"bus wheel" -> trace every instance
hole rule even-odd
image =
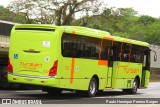
[[[95,78],[92,78],[90,81],[87,93],[88,97],[94,97],[97,91],[97,82]]]
[[[135,79],[133,83],[132,88],[130,91],[131,94],[136,94],[137,92],[138,86],[138,82],[136,78]]]
[[[138,87],[138,82],[136,78],[134,81],[131,89],[123,89],[123,92],[129,94],[136,94]]]

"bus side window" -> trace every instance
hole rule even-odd
[[[131,48],[130,62],[137,63],[143,63],[143,61],[144,57],[143,59],[144,53],[143,55],[144,51],[144,47],[135,45],[133,45],[131,46],[132,50]]]
[[[130,53],[131,45],[127,43],[123,43],[122,46],[122,57],[121,55],[122,59],[123,62],[128,62],[129,60]]]
[[[101,39],[95,38],[93,37],[89,37],[75,34],[63,33],[62,38],[62,56],[65,57],[80,58],[88,59],[92,59],[97,60],[99,57],[99,53],[98,55],[100,47]]]
[[[108,60],[110,52],[110,50],[109,52],[112,42],[112,41],[107,40],[103,40],[102,48],[100,58],[102,60]]]
[[[143,63],[143,67],[146,67],[146,60],[147,56],[145,54],[144,56]]]
[[[116,61],[120,61],[121,60],[120,56],[121,58],[121,43],[119,42],[114,42],[114,44],[112,48],[113,48],[113,54],[114,52],[113,60]]]

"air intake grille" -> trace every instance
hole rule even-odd
[[[45,31],[55,31],[55,29],[51,29],[39,28],[15,28],[15,30],[32,30]]]

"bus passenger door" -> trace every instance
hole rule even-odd
[[[147,50],[145,50],[144,55],[143,68],[141,82],[141,87],[146,87],[147,88],[149,84],[150,72],[150,52],[147,48]]]
[[[101,43],[102,46],[100,58],[100,60],[104,60],[108,61],[107,65],[105,67],[106,73],[106,77],[105,75],[106,79],[106,86],[104,87],[109,88],[110,88],[112,83],[111,80],[112,82],[112,73],[113,69],[112,71],[113,66],[112,55],[113,55],[113,51],[112,46],[113,48],[113,42],[112,38],[108,37],[106,37],[102,39],[102,45]]]
[[[113,54],[114,56],[113,51],[113,46],[111,46],[109,47],[108,58],[108,68],[107,81],[107,88],[113,87],[111,86],[112,84],[112,80],[113,66]]]

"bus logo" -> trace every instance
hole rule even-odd
[[[14,59],[18,59],[18,54],[14,54]]]

